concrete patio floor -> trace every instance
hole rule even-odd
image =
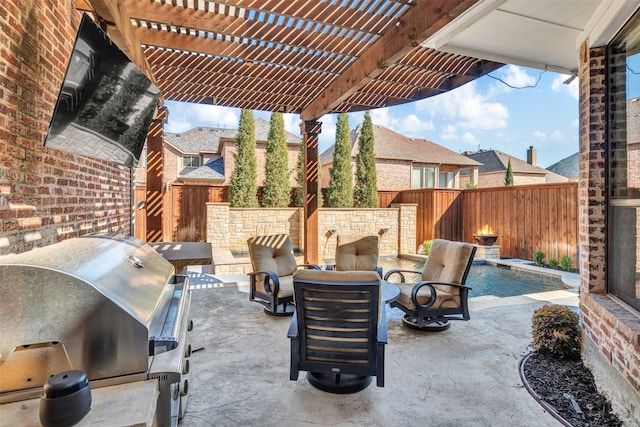
[[[400,310],[387,308],[388,338],[385,353],[385,388],[377,388],[374,382],[364,391],[348,395],[333,395],[314,388],[307,382],[303,371],[296,382],[289,380],[290,349],[287,334],[290,318],[267,316],[261,306],[248,300],[248,283],[245,275],[219,276],[189,270],[192,292],[191,316],[195,325],[189,340],[194,351],[190,359],[189,398],[181,426],[300,426],[304,425],[333,426],[507,426],[532,427],[561,425],[536,402],[525,389],[519,375],[519,363],[531,342],[531,318],[534,309],[548,303],[578,306],[577,289],[548,292],[508,298],[478,297],[471,301],[471,321],[454,322],[449,330],[441,333],[421,333],[402,326]]]

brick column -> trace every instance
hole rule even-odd
[[[579,179],[579,228],[581,287],[582,293],[606,293],[606,256],[605,251],[606,231],[606,189],[605,185],[606,163],[606,47],[601,47],[589,49],[584,43],[580,51],[580,66],[579,70],[580,92],[579,104],[580,114]]]

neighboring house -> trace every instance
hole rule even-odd
[[[536,153],[534,147],[530,147],[528,151],[528,162],[500,151],[496,150],[482,150],[474,152],[464,152],[463,155],[482,164],[479,170],[478,177],[478,187],[493,187],[504,186],[505,177],[509,161],[511,162],[514,185],[524,185],[568,182],[567,178],[540,167],[536,166]],[[469,171],[463,171],[461,180],[464,186],[469,180]]]
[[[182,133],[165,133],[164,138],[163,158],[164,168],[163,180],[165,184],[171,184],[177,182],[195,185],[205,185],[228,186],[232,172],[235,168],[235,160],[234,156],[237,152],[237,145],[236,141],[237,129],[198,127]],[[254,120],[256,136],[256,151],[258,186],[264,185],[265,178],[264,174],[267,142],[270,126],[269,122],[260,118]],[[292,187],[297,186],[296,177],[296,166],[302,139],[294,134],[286,132],[290,181]],[[140,170],[136,175],[142,179],[137,180],[142,186],[144,170]]]
[[[565,177],[570,181],[574,182],[578,182],[579,155],[579,153],[574,153],[574,154],[559,161],[548,167],[547,166],[547,170]]]
[[[378,125],[374,125],[373,129],[377,182],[377,191],[396,191],[423,188],[460,188],[460,170],[464,168],[477,170],[480,165],[477,161],[468,158],[425,139],[410,138]],[[328,187],[330,178],[330,171],[333,161],[334,145],[321,154],[320,159],[322,170],[322,187]],[[358,152],[358,141],[361,131],[361,125],[350,132],[351,146],[351,157],[355,178],[355,165]]]

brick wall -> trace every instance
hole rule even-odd
[[[377,187],[379,191],[398,191],[411,188],[411,175],[412,173],[411,164],[405,161],[391,160],[382,160],[378,159],[376,162],[376,171]]]
[[[131,229],[131,197],[132,173],[131,169],[43,147],[43,143],[63,78],[81,16],[75,9],[73,0],[53,2],[8,0],[0,3],[0,141],[0,255],[26,251],[35,247],[44,246],[72,237],[95,232],[118,231],[129,233]]]
[[[580,299],[583,333],[585,337],[584,360],[593,372],[599,387],[613,402],[614,408],[626,412],[626,416],[637,419],[640,408],[637,404],[640,391],[640,373],[638,369],[640,357],[640,328],[637,314],[607,294],[606,253],[606,165],[607,151],[606,140],[607,106],[606,48],[588,48],[583,44],[580,54],[580,112],[579,211],[581,290]],[[627,387],[636,393],[624,394]],[[612,372],[619,377],[620,382],[611,376]]]

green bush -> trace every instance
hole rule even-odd
[[[535,251],[533,254],[533,262],[537,265],[543,265],[544,261],[545,255],[542,251]]]
[[[557,268],[559,265],[559,263],[557,259],[553,257],[551,258],[550,258],[548,263],[550,268]]]
[[[425,255],[429,255],[432,245],[432,240],[426,240],[420,245],[422,246],[422,250]]]
[[[567,359],[576,359],[580,357],[581,347],[581,333],[578,314],[565,306],[555,305],[545,305],[535,310],[532,319],[532,329],[533,345],[536,351]]]
[[[566,255],[561,257],[560,261],[560,265],[563,270],[569,272],[573,270],[573,262],[572,258]]]

